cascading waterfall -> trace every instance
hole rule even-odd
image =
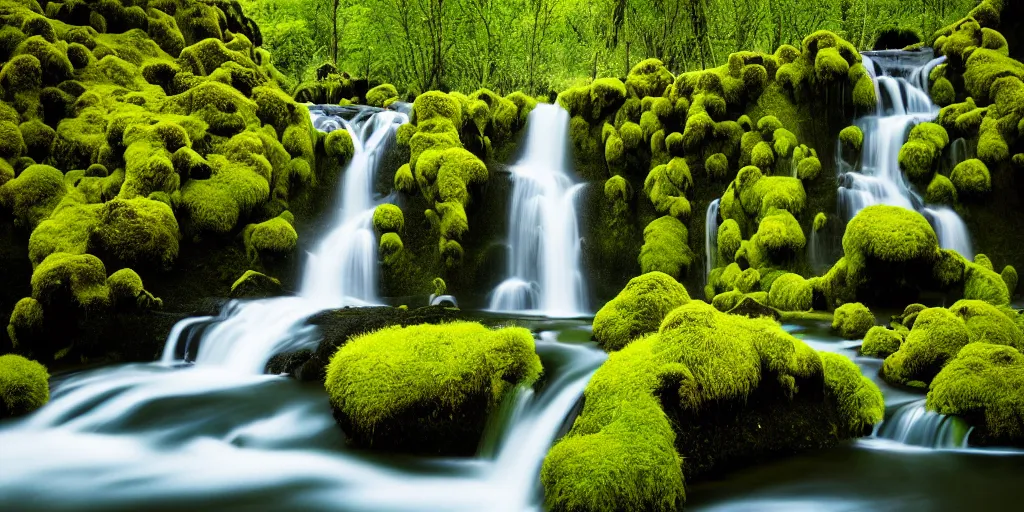
[[[710,276],[711,272],[714,267],[717,254],[717,246],[718,222],[720,199],[715,199],[709,205],[706,213],[705,230],[705,283],[710,282]]]
[[[354,147],[354,154],[341,179],[342,198],[339,210],[330,230],[308,257],[300,291],[297,296],[250,301],[231,301],[215,319],[186,319],[173,329],[163,353],[163,362],[169,364],[183,359],[230,368],[247,373],[261,373],[270,357],[277,353],[298,349],[314,342],[310,329],[303,327],[305,319],[321,310],[346,306],[364,306],[378,303],[376,241],[372,226],[372,216],[376,203],[373,186],[380,159],[399,125],[407,120],[406,114],[375,109],[323,107],[311,112],[314,127],[326,132],[344,128],[350,132]],[[197,340],[191,334],[192,327],[213,321]],[[186,346],[179,347],[181,334],[188,334]],[[190,352],[194,340],[198,342],[198,353]]]
[[[948,449],[963,448],[967,445],[969,430],[964,421],[956,417],[939,414],[925,409],[925,399],[920,399],[901,406],[887,419],[876,427],[874,437],[893,441],[907,445],[927,448]]]
[[[876,114],[860,118],[856,123],[865,135],[858,170],[838,157],[837,167],[840,173],[839,203],[842,214],[847,221],[865,207],[877,204],[897,206],[918,211],[928,219],[935,229],[941,247],[956,250],[968,259],[973,258],[971,239],[966,226],[955,211],[945,206],[927,205],[903,175],[898,162],[899,152],[911,128],[917,124],[934,120],[940,110],[931,100],[928,91],[928,76],[932,68],[944,61],[945,57],[933,58],[929,52],[877,51],[863,54],[864,63],[875,84],[878,107]]]
[[[583,184],[573,184],[568,135],[569,114],[558,105],[539,104],[529,115],[523,156],[512,166],[513,192],[510,218],[508,277],[492,293],[489,309],[495,311],[535,312],[548,316],[572,317],[587,314],[587,304],[585,284],[580,268],[580,238],[577,220],[577,200]]]

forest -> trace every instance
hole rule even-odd
[[[1024,450],[1024,248],[1024,2],[996,0],[0,0],[0,319],[0,506],[0,510],[277,510],[587,512],[711,510],[1010,510],[1017,506]]]

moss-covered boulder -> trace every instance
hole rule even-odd
[[[942,414],[956,415],[964,418],[975,427],[969,440],[972,444],[1024,446],[1024,417],[1021,413],[1024,408],[1024,355],[1016,348],[985,343],[976,343],[964,347],[932,380],[926,403],[927,407]]]
[[[644,230],[644,244],[641,249],[638,259],[642,273],[655,272],[661,272],[676,278],[683,277],[692,262],[693,254],[688,245],[688,233],[686,227],[679,219],[669,216],[663,216],[651,222]]]
[[[775,456],[833,445],[842,439],[866,434],[883,416],[882,396],[877,387],[843,356],[817,352],[786,333],[772,319],[754,319],[721,313],[702,301],[692,301],[670,312],[657,332],[636,340],[614,355],[595,373],[586,389],[583,410],[568,433],[550,450],[540,473],[548,506],[556,511],[677,510],[685,500],[684,480]]]
[[[613,299],[604,305],[595,315],[593,323],[594,336],[600,346],[608,351],[620,350],[633,340],[649,333],[655,332],[665,316],[675,308],[689,302],[690,298],[684,286],[680,284],[672,277],[662,272],[650,272],[631,279],[623,290]]]
[[[863,338],[868,331],[875,323],[875,317],[868,308],[861,303],[857,302],[845,304],[837,308],[834,313],[832,325],[832,329],[838,331],[841,336],[848,339],[858,339]]]
[[[46,368],[39,363],[14,354],[0,355],[0,419],[24,415],[41,407],[49,401],[49,375]]]
[[[768,304],[782,311],[806,311],[811,309],[813,298],[813,290],[809,282],[798,274],[788,273],[775,279],[772,283],[768,295]]]
[[[897,351],[900,347],[903,341],[903,337],[897,332],[882,326],[874,326],[869,329],[864,337],[860,350],[862,354],[875,357],[886,357]]]
[[[443,325],[419,325],[407,327],[391,327],[352,339],[337,351],[328,366],[325,384],[337,420],[354,445],[375,449],[440,454],[472,454],[477,446],[489,413],[495,409],[506,393],[517,386],[533,384],[541,373],[540,361],[534,350],[534,337],[524,328],[489,329],[477,323],[457,322]]]

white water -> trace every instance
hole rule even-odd
[[[709,282],[711,272],[715,265],[717,254],[718,219],[720,199],[716,199],[710,203],[706,212],[705,229],[705,283]]]
[[[568,132],[570,116],[559,105],[539,104],[529,115],[523,155],[510,169],[513,176],[513,193],[509,221],[509,244],[508,277],[492,293],[489,309],[493,311],[530,312],[552,317],[572,317],[585,315],[588,311],[585,282],[580,269],[580,237],[577,220],[577,199],[583,184],[573,184]]]
[[[891,418],[887,419],[877,426],[873,437],[892,441],[905,445],[927,448],[944,449],[958,449],[967,447],[969,430],[965,423],[958,418],[936,413],[925,408],[925,399],[920,399],[901,406],[894,412]]]
[[[331,308],[377,304],[377,246],[372,224],[373,211],[377,204],[373,187],[380,160],[399,125],[408,119],[404,114],[388,111],[352,109],[355,115],[351,121],[319,111],[311,111],[314,125],[328,131],[344,126],[352,136],[355,152],[340,181],[342,195],[340,207],[328,232],[308,257],[300,291],[296,296],[248,301],[231,301],[217,318],[185,319],[173,329],[161,358],[166,365],[184,359],[194,360],[197,365],[214,365],[249,374],[261,374],[270,357],[277,353],[286,352],[310,345],[315,341],[308,328],[304,328],[305,319],[319,311]],[[199,340],[190,331],[197,325],[207,327]],[[179,347],[182,334],[188,334],[185,347]],[[214,324],[208,326],[203,323],[213,320]],[[191,344],[198,342],[198,352]]]
[[[883,51],[863,55],[864,64],[875,83],[878,108],[876,114],[863,117],[856,122],[865,136],[858,168],[855,173],[849,164],[840,160],[837,166],[840,172],[839,205],[842,214],[847,221],[865,207],[878,204],[897,206],[921,212],[934,227],[941,247],[956,250],[969,259],[973,258],[970,235],[965,224],[953,210],[945,206],[927,205],[904,176],[898,164],[899,151],[914,125],[935,120],[939,110],[928,95],[928,75],[935,66],[944,61],[944,57],[924,61],[928,54],[917,52]],[[877,75],[876,64],[883,74]]]
[[[154,363],[108,368],[78,374],[54,385],[52,401],[37,413],[0,429],[0,510],[122,510],[155,509],[282,510],[286,509],[376,511],[398,510],[495,511],[542,510],[538,474],[544,457],[572,411],[592,373],[607,356],[593,345],[559,343],[554,332],[544,332],[536,345],[548,377],[542,391],[520,390],[506,399],[506,414],[490,424],[479,457],[462,459],[390,458],[346,450],[322,392],[281,377],[240,374],[206,366],[172,368]]]

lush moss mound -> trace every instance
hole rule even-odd
[[[663,216],[651,222],[644,230],[644,243],[638,258],[642,273],[655,272],[662,272],[674,278],[679,278],[684,275],[692,260],[692,253],[687,245],[688,233],[684,224],[675,217]]]
[[[377,232],[382,233],[394,232],[399,233],[404,229],[404,216],[401,209],[395,205],[385,203],[376,207],[373,216],[373,223]]]
[[[969,440],[975,444],[1006,444],[1019,446],[1024,445],[1024,418],[1019,411],[1024,410],[1024,357],[1018,349],[986,343],[975,343],[965,347],[933,378],[927,398],[927,407],[942,414],[959,415],[976,427]]]
[[[31,412],[45,405],[49,400],[49,375],[46,368],[39,363],[14,354],[0,355],[0,418],[5,418],[23,415]]]
[[[140,197],[134,199],[124,200],[117,198],[105,203],[98,213],[98,222],[90,237],[90,249],[98,254],[109,257],[114,261],[129,265],[145,265],[168,269],[177,257],[179,246],[179,234],[177,222],[170,207],[162,202]]]
[[[600,346],[609,352],[619,350],[635,339],[657,330],[663,318],[673,309],[689,302],[690,298],[685,288],[669,275],[657,271],[643,274],[630,280],[624,289],[613,299],[605,304],[595,315],[593,325],[594,336]]]
[[[864,137],[860,128],[856,126],[849,126],[840,131],[840,140],[844,147],[848,150],[855,153],[859,153],[863,144]]]
[[[862,346],[860,350],[862,354],[877,357],[887,357],[899,349],[903,341],[903,337],[897,332],[882,326],[874,326],[869,329],[864,337]]]
[[[806,311],[812,308],[813,290],[809,282],[797,274],[787,273],[773,280],[768,293],[768,304],[782,311]]]
[[[958,199],[957,189],[949,178],[941,174],[936,173],[932,179],[925,192],[925,199],[928,203],[952,205],[956,203]]]
[[[955,187],[959,197],[975,197],[983,195],[991,191],[991,177],[988,168],[981,160],[975,159],[970,159],[959,163],[953,170],[950,176],[950,180]]]
[[[929,183],[935,170],[935,166],[942,151],[949,142],[949,137],[946,131],[941,125],[933,123],[922,123],[912,129],[907,142],[902,146],[898,157],[899,165],[908,177],[913,181],[923,183]]]
[[[1018,314],[1005,308],[999,308],[983,301],[961,300],[948,309],[938,308],[927,309],[918,313],[909,334],[899,350],[887,358],[881,372],[885,379],[896,383],[918,385],[928,382],[969,343],[987,343],[1011,346],[1019,349],[1024,348],[1024,334],[1017,323]]]
[[[16,304],[12,313],[7,327],[7,331],[13,346],[17,348],[21,344],[29,342],[43,330],[44,326],[44,311],[42,305],[35,299],[30,297],[26,297],[19,300]]]
[[[367,91],[365,99],[367,105],[378,107],[386,107],[398,99],[398,93],[396,87],[390,84],[381,84]]]
[[[354,153],[354,145],[351,136],[347,130],[333,130],[327,136],[324,142],[324,149],[328,157],[340,159],[342,161],[346,161],[350,160]]]
[[[475,450],[489,412],[494,410],[507,391],[519,385],[530,385],[539,377],[541,370],[540,360],[534,352],[533,336],[524,328],[508,328],[492,331],[477,323],[458,322],[450,324],[391,327],[352,339],[334,354],[328,367],[325,385],[338,422],[355,445],[380,449],[424,453],[466,454]]]
[[[584,406],[570,431],[548,453],[540,475],[551,510],[677,510],[685,499],[684,479],[784,453],[832,445],[841,439],[862,434],[883,418],[882,394],[849,360],[835,354],[819,354],[785,332],[773,321],[725,314],[700,301],[692,301],[668,313],[658,332],[634,341],[611,357],[595,374],[586,388]]]
[[[260,223],[247,225],[243,232],[243,236],[247,252],[250,258],[267,257],[286,255],[293,252],[298,242],[298,236],[292,224],[294,218],[290,212],[286,211],[279,216]]]
[[[832,329],[838,331],[841,336],[848,339],[859,339],[864,337],[868,331],[875,324],[875,317],[867,307],[859,303],[852,303],[844,304],[835,310],[832,325]]]

